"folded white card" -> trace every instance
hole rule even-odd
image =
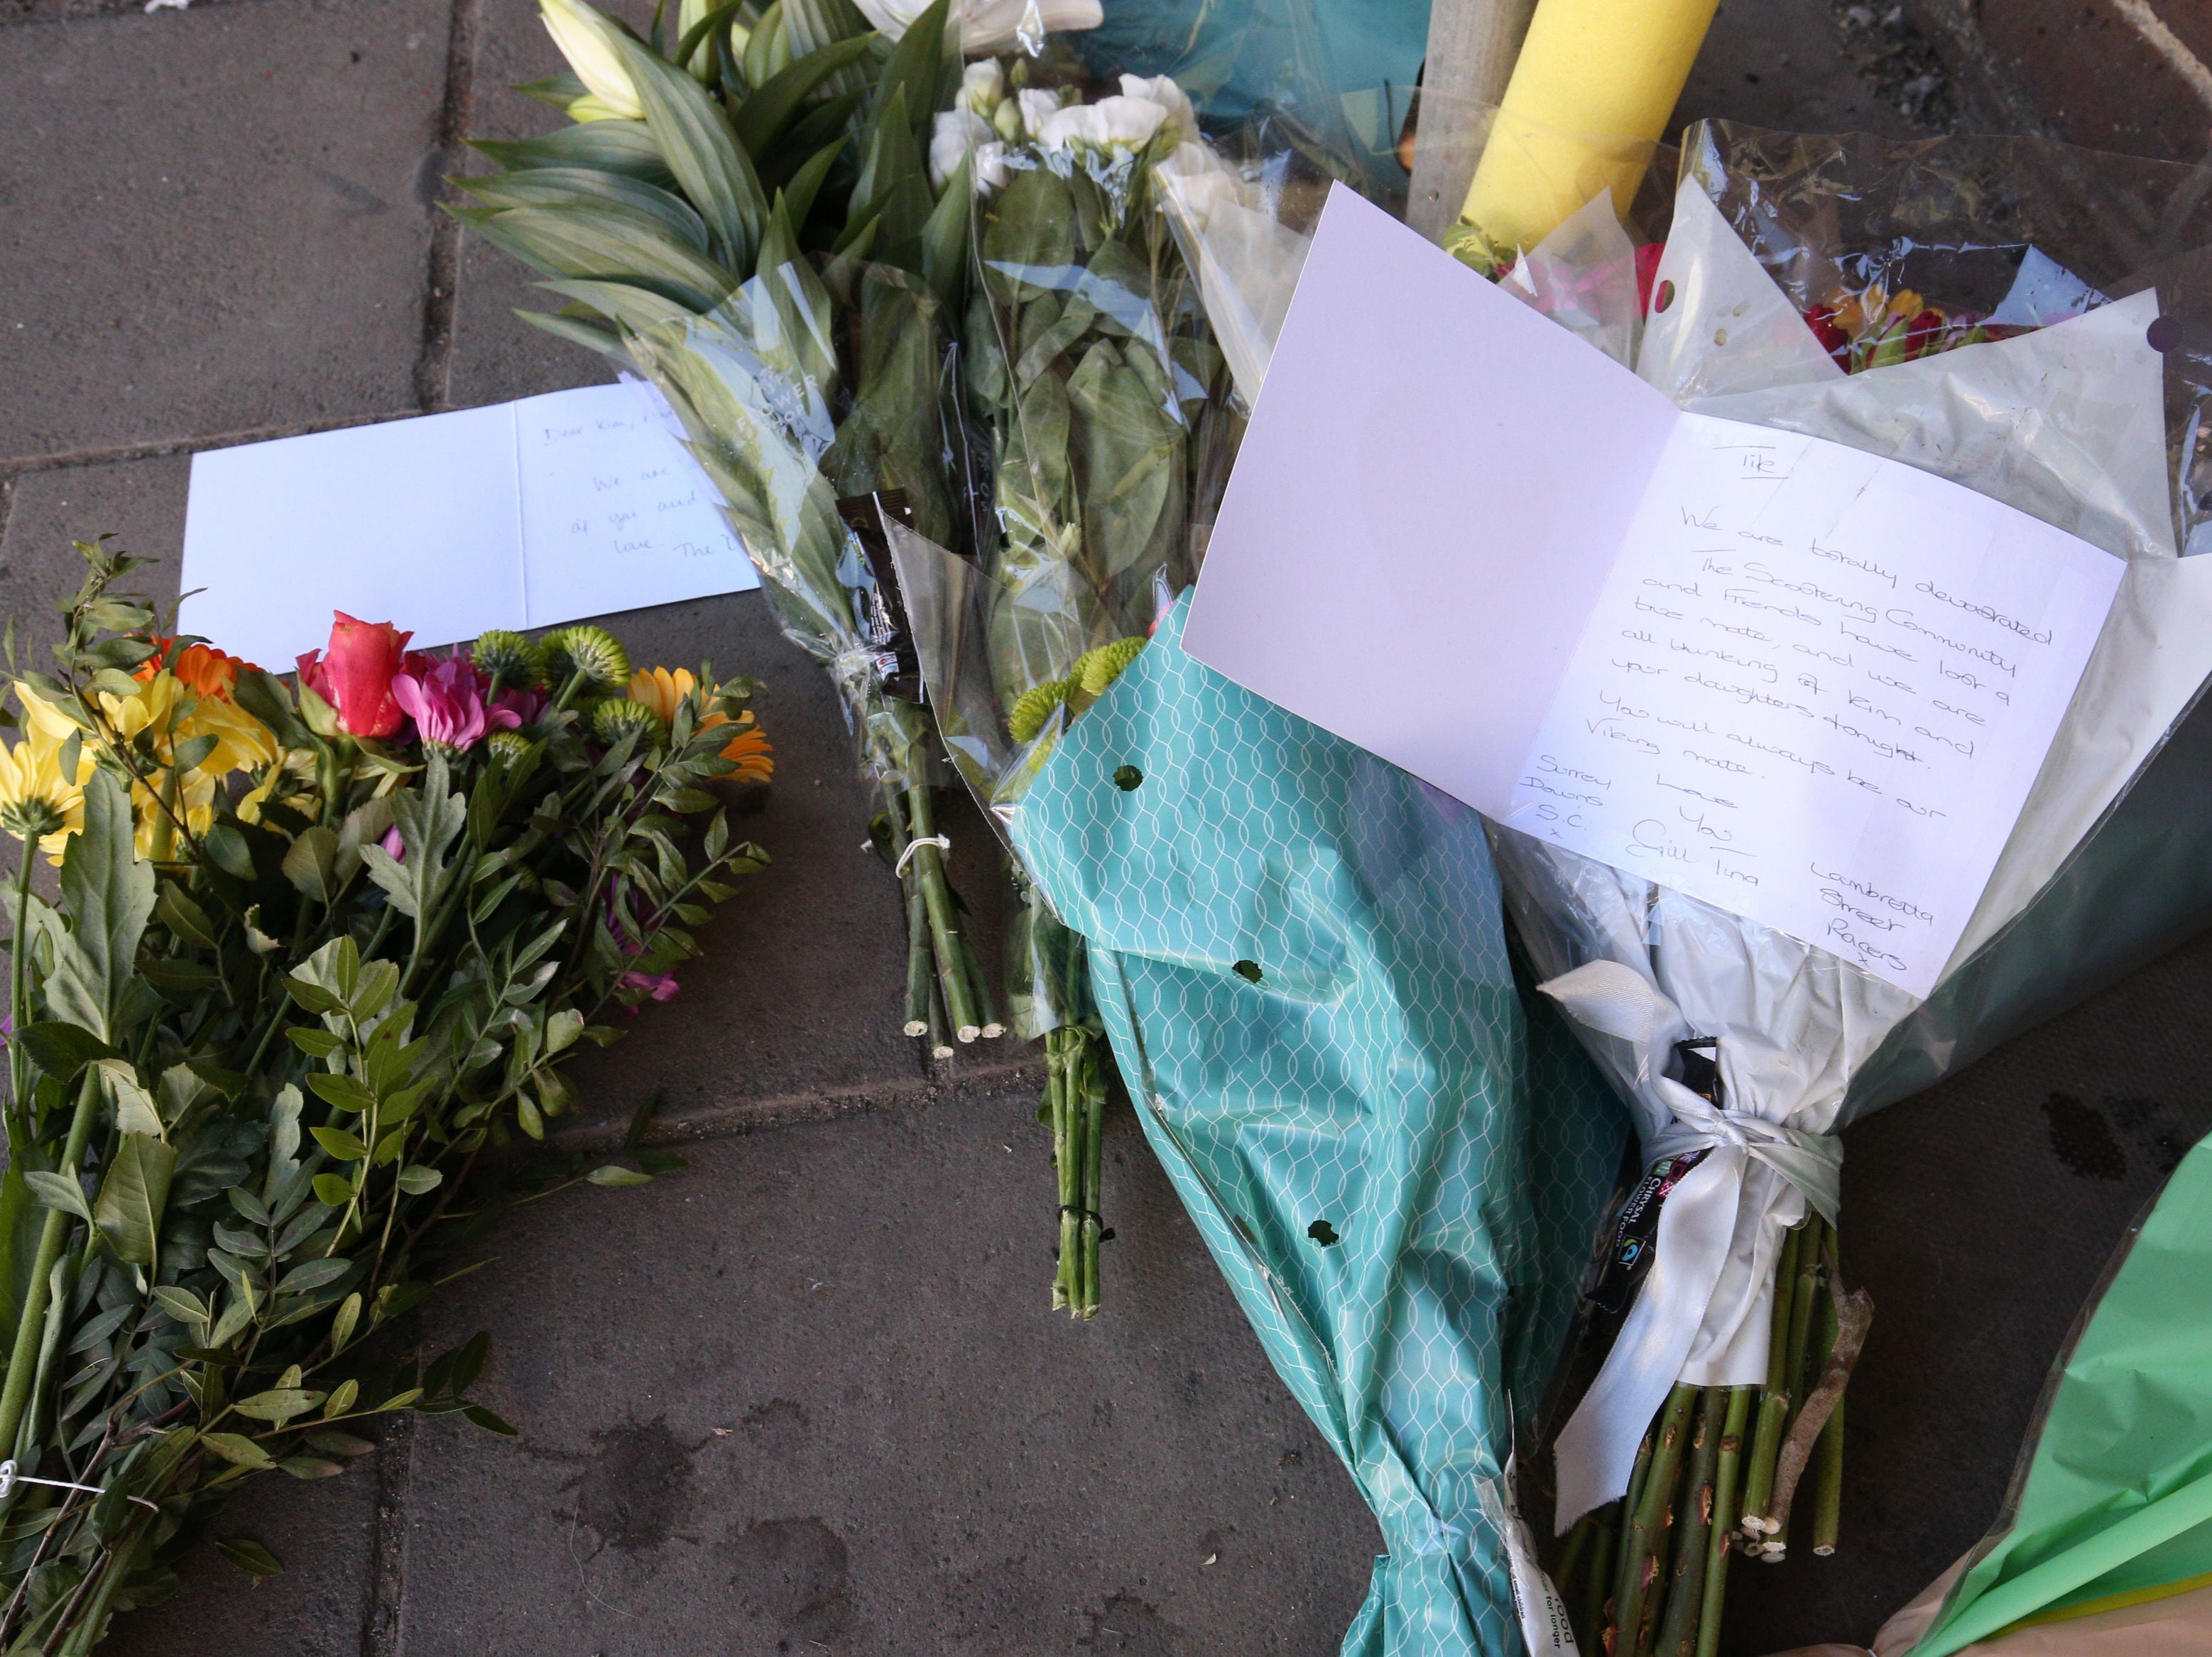
[[[1681,412],[1642,381],[1342,188],[1326,207],[1225,497],[1184,637],[1190,653],[1270,699],[1414,772],[1500,821],[1786,931],[1922,996],[1932,988],[1989,878],[2104,623],[2124,565],[2089,544],[1951,482],[1826,441]]]
[[[753,588],[758,578],[738,540],[720,520],[713,484],[660,421],[647,387],[619,384],[589,387],[492,406],[203,452],[193,456],[182,565],[182,627],[276,671],[326,641],[334,610],[411,630],[417,648],[472,639],[490,628],[521,629]]]

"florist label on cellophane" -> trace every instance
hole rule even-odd
[[[1188,628],[1190,652],[1248,686],[1434,783],[1499,821],[1776,928],[1924,996],[1948,959],[2027,797],[2118,590],[2123,562],[2049,525],[1941,478],[1820,439],[1680,411],[1641,380],[1342,189],[1325,211],[1224,503]]]

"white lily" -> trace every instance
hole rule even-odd
[[[929,172],[933,188],[942,192],[965,156],[969,161],[971,186],[978,195],[1003,187],[1007,177],[1006,145],[998,139],[991,125],[969,108],[958,108],[937,114],[929,150]]]
[[[542,20],[558,48],[587,89],[590,98],[576,101],[588,105],[588,114],[575,119],[642,119],[644,108],[615,42],[618,38],[611,22],[582,0],[540,0]]]
[[[1100,0],[961,0],[952,20],[964,53],[974,58],[996,54],[1019,46],[1027,51],[1040,50],[1046,34],[1095,28],[1103,21]],[[896,40],[927,8],[928,0],[857,0],[867,20],[889,39]]]

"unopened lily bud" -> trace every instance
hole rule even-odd
[[[642,119],[643,107],[623,58],[617,30],[603,15],[582,0],[540,0],[542,19],[556,44],[591,96],[577,101],[588,107],[586,115],[577,116],[573,104],[570,112],[574,119]]]

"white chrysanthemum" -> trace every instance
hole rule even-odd
[[[632,119],[642,119],[643,107],[617,49],[612,25],[597,11],[576,0],[541,0],[541,18],[556,46],[588,91],[593,113]]]

